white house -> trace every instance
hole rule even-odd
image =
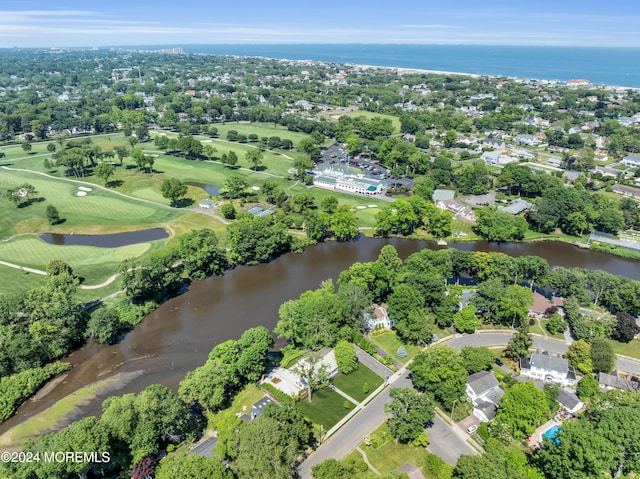
[[[391,329],[394,325],[395,322],[390,319],[387,312],[385,305],[377,306],[379,305],[374,305],[374,310],[372,315],[367,313],[364,315],[367,326],[370,330],[387,329]]]
[[[526,134],[518,134],[514,139],[515,142],[519,144],[524,145],[535,146],[539,144],[541,142],[535,136]]]
[[[494,371],[480,371],[469,376],[467,381],[466,390],[467,396],[470,402],[474,404],[473,414],[483,422],[492,421],[495,417],[499,401],[504,394],[493,372]]]
[[[575,371],[572,366],[568,365],[568,360],[560,356],[544,351],[546,352],[533,352],[529,358],[523,356],[520,360],[520,371],[522,375],[548,382],[554,382],[564,386],[570,386],[576,384],[577,381]]]
[[[621,163],[629,167],[637,168],[640,167],[640,156],[632,155],[631,155],[624,157],[621,161]]]
[[[557,400],[564,409],[570,413],[574,414],[584,407],[584,403],[572,392],[563,389],[558,396]]]

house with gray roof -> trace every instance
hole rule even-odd
[[[584,407],[584,403],[572,392],[563,389],[558,396],[557,400],[564,409],[570,413],[574,414]]]
[[[560,356],[545,351],[543,352],[536,351],[529,356],[520,358],[520,373],[524,376],[548,382],[554,382],[564,386],[570,386],[576,384],[577,380],[574,368],[570,366],[567,359]]]
[[[513,138],[515,142],[521,145],[525,145],[534,146],[538,145],[541,141],[539,139],[532,135],[524,134],[520,134]]]
[[[634,155],[628,155],[630,156],[625,156],[621,161],[621,163],[629,167],[638,168],[640,167],[640,156]]]
[[[601,388],[605,390],[617,389],[620,390],[634,392],[640,392],[640,383],[632,378],[628,377],[619,377],[615,370],[613,375],[602,372],[598,373],[598,380]]]
[[[483,422],[492,421],[495,417],[499,401],[504,396],[504,391],[499,387],[499,383],[494,375],[493,371],[480,371],[469,376],[467,382],[466,389],[468,400],[474,404],[473,414]]]
[[[523,199],[519,198],[515,200],[508,206],[499,206],[498,210],[506,212],[512,215],[516,215],[521,213],[531,208],[533,204]]]

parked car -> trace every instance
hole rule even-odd
[[[472,425],[467,428],[467,432],[470,434],[472,434],[477,431],[478,427],[477,425]]]

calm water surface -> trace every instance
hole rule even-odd
[[[138,392],[150,384],[159,383],[175,389],[187,372],[203,364],[211,348],[225,340],[238,338],[246,329],[260,325],[273,329],[278,319],[277,310],[284,301],[297,298],[304,291],[317,288],[322,281],[331,278],[335,279],[354,262],[375,260],[384,244],[393,244],[403,259],[422,248],[442,249],[433,243],[401,239],[378,239],[363,238],[350,243],[330,242],[309,247],[303,254],[287,254],[268,264],[238,267],[222,277],[215,277],[193,283],[185,294],[169,300],[146,318],[117,345],[88,344],[65,359],[74,366],[67,377],[41,400],[26,402],[19,410],[17,415],[0,426],[0,433],[30,416],[49,407],[58,400],[80,388],[119,372],[144,371],[141,375],[111,394]],[[452,244],[449,246],[468,251],[500,251],[513,256],[534,255],[546,258],[551,265],[599,269],[640,280],[640,262],[577,248],[567,243],[545,242],[501,245],[482,242]],[[83,408],[82,415],[99,414],[101,402],[110,394],[104,394]]]

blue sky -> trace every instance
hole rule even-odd
[[[90,1],[68,0],[1,0],[0,5],[0,47],[40,47],[183,44],[250,43],[402,43],[524,45],[607,46],[627,46],[640,47],[640,4],[635,0],[596,1],[592,0],[498,0],[396,0],[297,0],[239,0],[189,0],[185,1],[115,0]]]

